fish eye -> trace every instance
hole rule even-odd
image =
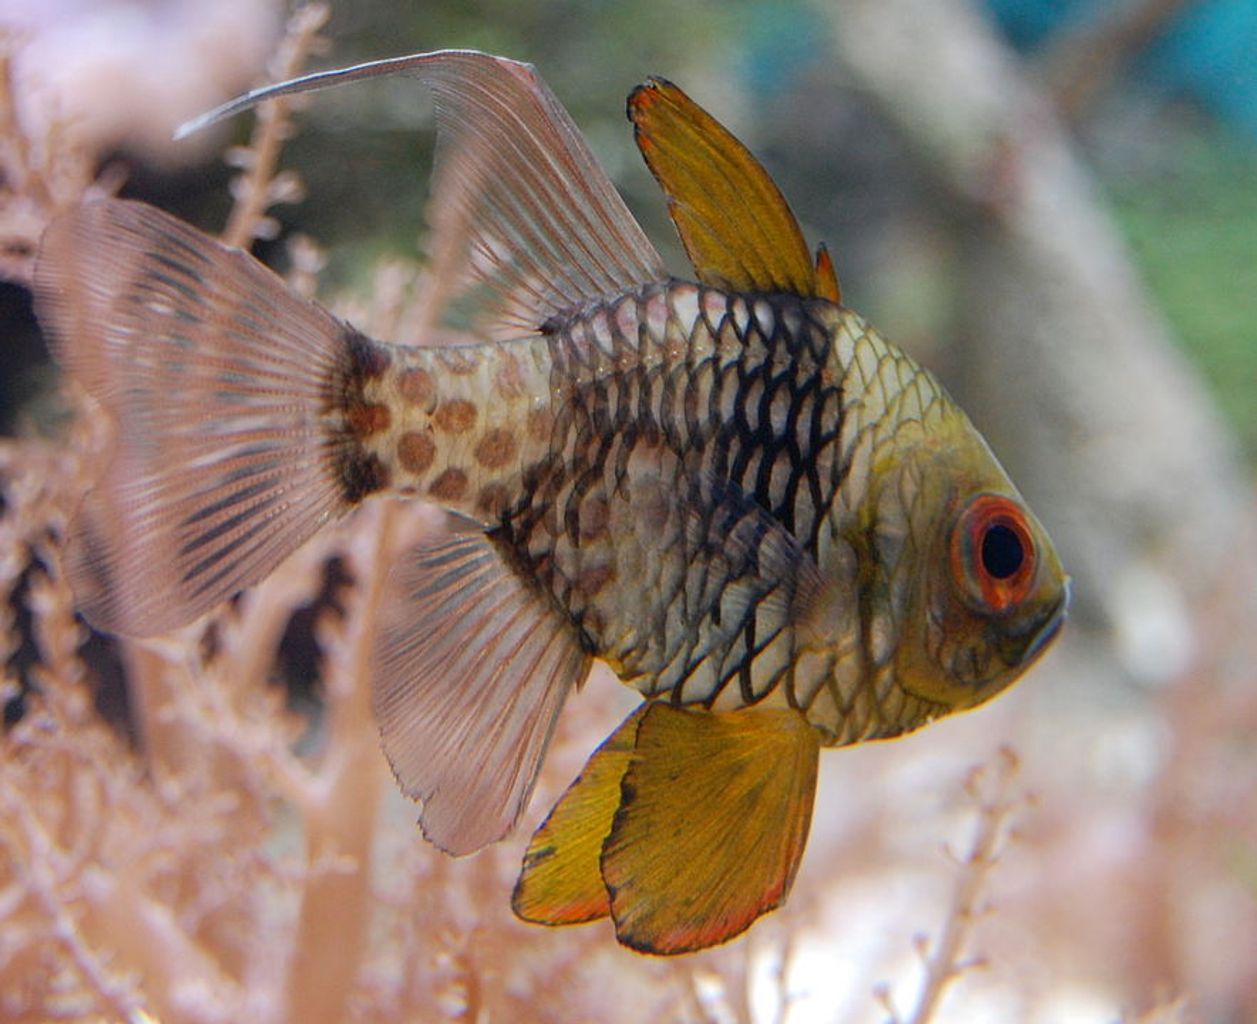
[[[1014,576],[1024,562],[1025,556],[1025,548],[1017,531],[999,522],[989,525],[983,536],[981,551],[982,566],[991,577],[1001,580]]]
[[[1002,612],[1018,604],[1028,596],[1035,576],[1037,556],[1033,538],[1023,511],[1015,501],[1003,496],[983,494],[971,501],[958,518],[952,537],[952,569],[955,580],[972,603],[982,610]]]

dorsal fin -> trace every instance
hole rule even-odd
[[[817,247],[814,277],[815,281],[815,295],[837,304],[842,304],[841,290],[833,262],[826,245],[822,242]]]
[[[814,265],[800,227],[776,184],[744,145],[673,83],[652,77],[629,96],[628,111],[637,143],[646,163],[668,197],[669,212],[701,282],[736,291],[786,292],[837,301],[841,293],[828,255],[822,248]]]
[[[500,322],[516,330],[536,330],[551,317],[586,301],[616,295],[667,276],[661,261],[553,93],[530,65],[473,51],[450,50],[396,58],[315,74],[253,91],[181,127],[180,137],[269,98],[310,91],[345,82],[402,74],[418,78],[434,91],[438,127],[438,161],[431,205],[433,270],[439,294],[449,293],[469,269],[501,297]]]

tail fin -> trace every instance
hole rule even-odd
[[[77,550],[76,586],[90,622],[114,632],[140,635],[161,632],[190,621],[239,589],[255,583],[319,528],[382,483],[382,468],[363,458],[339,414],[370,344],[315,304],[293,296],[278,278],[243,252],[230,249],[146,204],[111,199],[81,205],[55,221],[45,233],[36,270],[36,308],[58,359],[114,416],[118,426],[112,458],[78,518],[71,541]]]

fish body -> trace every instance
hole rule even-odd
[[[522,918],[557,925],[611,915],[622,943],[653,953],[685,952],[729,939],[786,897],[808,832],[819,748],[896,735],[999,693],[1041,652],[1063,621],[1068,585],[1048,539],[976,431],[933,376],[844,306],[827,252],[811,256],[785,201],[748,151],[676,87],[654,79],[629,98],[638,145],[662,187],[698,280],[670,277],[543,82],[525,64],[451,51],[402,59],[284,84],[256,97],[402,71],[433,87],[444,144],[433,213],[435,292],[453,291],[469,271],[495,297],[482,342],[454,347],[387,345],[289,293],[269,271],[153,208],[112,200],[85,205],[52,225],[42,247],[36,292],[60,359],[117,417],[116,454],[75,529],[80,597],[92,621],[124,633],[153,633],[184,623],[260,577],[325,522],[381,492],[434,502],[452,513],[448,529],[421,542],[392,572],[375,657],[373,693],[385,751],[404,790],[421,802],[424,833],[448,852],[468,853],[503,836],[522,812],[562,702],[599,658],[647,699],[600,748],[533,838],[513,901]],[[92,521],[118,515],[126,527],[107,537]]]

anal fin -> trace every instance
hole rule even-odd
[[[526,804],[565,696],[587,674],[590,663],[569,623],[512,572],[483,532],[451,533],[417,546],[393,571],[383,609],[384,623],[376,644],[373,701],[384,749],[404,792],[423,803],[420,822],[427,839],[454,855],[468,854],[503,837],[515,823]]]

